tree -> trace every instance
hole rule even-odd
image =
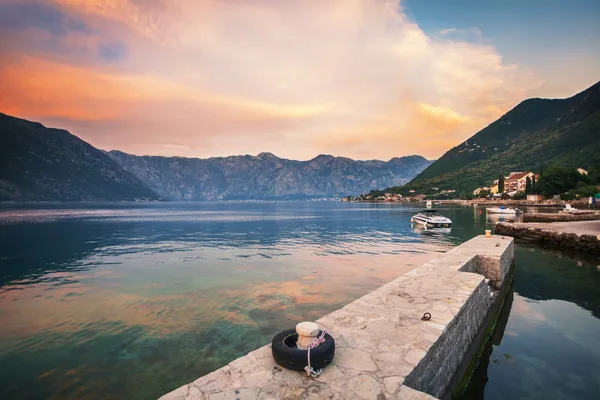
[[[534,193],[537,191],[536,184],[536,179],[534,174],[532,178],[531,188],[531,192]]]
[[[529,176],[527,177],[526,178],[526,182],[525,193],[531,193],[532,191],[532,182]]]
[[[582,198],[587,198],[591,196],[594,196],[597,192],[598,194],[598,187],[595,185],[583,185],[578,187],[576,192],[579,197]]]
[[[486,190],[480,190],[478,196],[480,198],[487,198],[489,196],[489,192]]]
[[[590,184],[600,184],[600,164],[595,164],[591,166],[590,166],[588,170],[588,180]]]
[[[543,175],[541,175],[538,185],[540,191],[543,196],[549,197],[563,193],[564,193],[577,186],[580,175],[575,168],[556,167],[552,168],[545,169]]]
[[[539,165],[540,177],[544,172],[546,168],[546,164],[544,163],[543,163]]]
[[[575,199],[575,195],[572,193],[564,193],[560,194],[560,199],[564,201],[571,201]]]
[[[503,174],[500,174],[498,182],[498,193],[503,193],[504,191],[504,181],[505,179]]]
[[[513,197],[514,200],[522,200],[526,199],[527,196],[525,192],[521,191],[518,191]]]

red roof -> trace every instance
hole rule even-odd
[[[517,173],[510,176],[505,180],[516,180],[521,179],[529,175],[531,173],[529,172],[524,172],[520,173]]]

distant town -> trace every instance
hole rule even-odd
[[[600,202],[600,166],[595,166],[587,170],[581,167],[576,169],[559,167],[543,170],[539,173],[528,171],[513,171],[507,175],[499,174],[497,179],[491,180],[489,186],[479,187],[471,191],[462,191],[458,189],[442,189],[438,187],[418,188],[411,188],[411,184],[381,191],[373,191],[356,196],[347,196],[341,199],[344,202],[368,201],[391,202],[416,202],[430,200],[517,201],[532,203],[578,201],[596,205],[596,201]]]

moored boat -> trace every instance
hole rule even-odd
[[[518,208],[509,208],[502,206],[498,207],[490,207],[486,209],[487,214],[488,213],[495,214],[508,214],[513,215],[517,214],[521,212]]]
[[[442,228],[440,227],[448,228],[452,226],[452,221],[448,218],[438,214],[438,210],[431,209],[423,210],[411,218],[411,222],[414,223],[423,225],[426,228]]]

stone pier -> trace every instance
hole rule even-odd
[[[575,214],[571,213],[527,213],[523,214],[523,222],[527,223],[530,222],[542,223],[563,222],[588,221],[596,220],[600,220],[600,213],[583,211]]]
[[[309,378],[303,373],[282,369],[273,361],[270,345],[262,347],[218,370],[163,396],[160,400],[293,399],[422,399],[449,398],[467,370],[494,320],[514,258],[513,238],[496,236],[478,236],[317,321],[321,326],[329,331],[336,341],[336,352],[334,360],[317,379]],[[432,314],[428,322],[420,319],[426,311]]]
[[[582,253],[592,253],[596,254],[600,253],[600,221],[579,221],[575,222],[528,223],[498,223],[494,231],[498,234],[505,235],[531,242],[535,242],[552,247]]]

